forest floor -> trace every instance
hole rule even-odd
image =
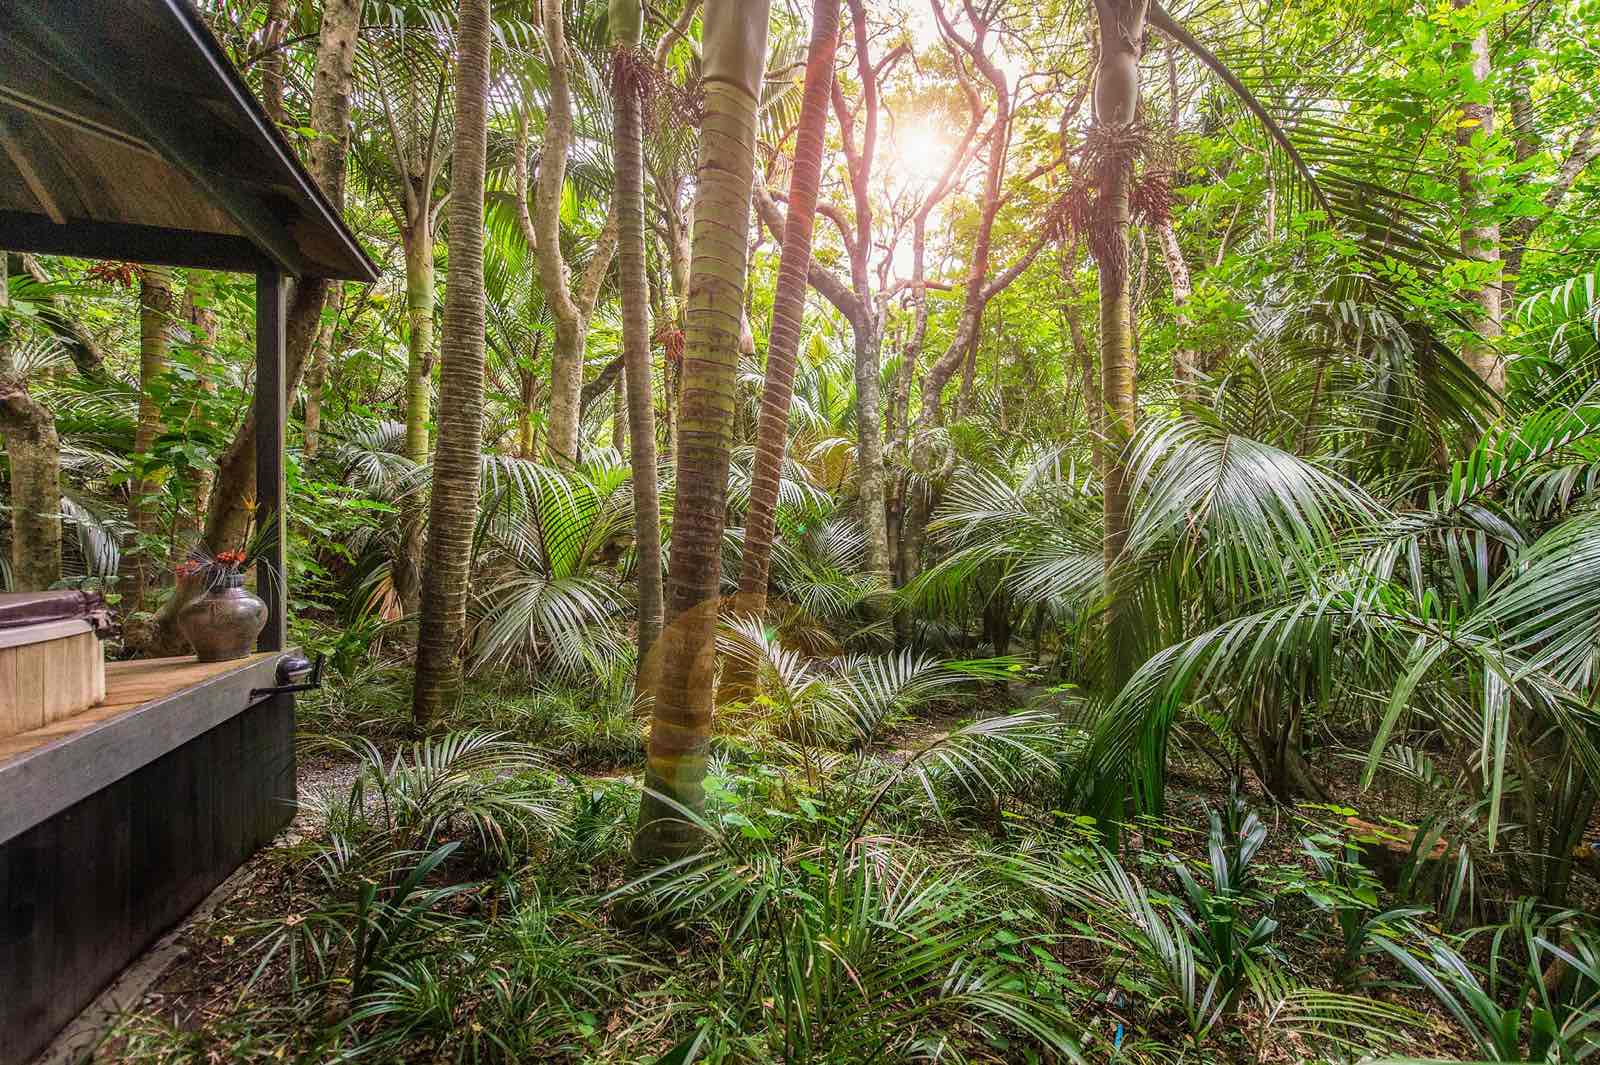
[[[285,951],[266,957],[259,946],[271,930],[295,921],[296,908],[305,906],[307,871],[325,852],[328,833],[327,810],[349,800],[364,763],[347,751],[307,737],[302,743],[299,765],[300,807],[290,827],[246,864],[228,897],[178,931],[168,967],[124,1020],[117,1038],[100,1050],[94,1060],[144,1062],[286,1060],[252,1052],[219,1040],[244,1038],[234,1019],[265,1004],[288,1001]],[[1171,778],[1169,816],[1159,825],[1141,825],[1126,835],[1122,852],[1129,867],[1153,876],[1173,852],[1203,867],[1206,857],[1208,816],[1231,799],[1217,766],[1201,759],[1178,760]],[[1396,966],[1378,963],[1364,993],[1433,1018],[1412,1042],[1391,1048],[1403,1057],[1472,1059],[1472,1047],[1450,1028],[1436,1002],[1398,984]],[[1263,794],[1246,792],[1244,798],[1267,825],[1268,841],[1258,862],[1264,884],[1301,882],[1307,863],[1300,842],[1308,820],[1304,811],[1272,804]],[[1271,1033],[1273,1021],[1248,997],[1233,1020],[1241,1033],[1269,1032],[1261,1042],[1241,1034],[1227,1053],[1209,1051],[1189,1060],[1277,1062],[1326,1060],[1301,1032]],[[1307,907],[1297,912],[1304,926],[1285,926],[1285,951],[1297,982],[1327,987],[1339,986],[1336,957],[1317,913]],[[971,718],[970,704],[937,704],[903,722],[884,737],[879,754],[887,763],[902,763]],[[582,773],[567,773],[574,782],[603,786],[636,774],[637,761],[586,760]],[[1412,813],[1409,795],[1362,794],[1362,815],[1373,820]],[[616,1009],[602,1027],[636,1024],[651,1007],[642,1000]],[[1104,1018],[1085,1020],[1090,1029],[1121,1027],[1117,992],[1110,992]],[[194,1040],[192,1057],[149,1051],[150,1046],[185,1036]],[[1104,961],[1085,945],[1080,958],[1064,952],[1058,960],[1088,973]],[[560,1061],[629,1061],[591,1047],[587,1054],[560,1054]],[[389,758],[405,745],[393,738],[376,746]],[[625,870],[617,865],[600,878],[615,887]],[[1172,1052],[1184,1054],[1182,1032],[1169,1031]],[[1311,816],[1338,817],[1338,810],[1318,809]],[[429,1060],[401,1056],[379,1060]]]

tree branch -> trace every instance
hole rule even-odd
[[[864,320],[869,308],[849,287],[813,259],[807,275],[808,283],[853,323]],[[776,233],[784,233],[786,226],[786,217],[763,182],[757,181],[754,187],[754,200],[756,208],[764,223]]]

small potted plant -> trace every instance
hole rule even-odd
[[[200,662],[221,662],[242,658],[250,654],[267,620],[268,609],[264,601],[244,588],[244,571],[248,558],[244,551],[228,550],[212,554],[202,546],[186,561],[176,568],[180,583],[199,588],[199,593],[178,613],[178,626],[193,647]]]

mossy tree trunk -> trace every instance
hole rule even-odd
[[[45,589],[61,578],[60,447],[52,413],[28,393],[26,377],[15,365],[9,326],[5,316],[9,308],[9,256],[0,250],[0,447],[4,448],[10,467],[11,495],[11,571],[13,591],[36,591]]]
[[[407,211],[412,215],[404,233],[407,311],[407,374],[404,400],[405,456],[418,465],[427,464],[430,449],[429,426],[431,415],[431,376],[434,357],[434,320],[436,297],[432,208],[426,191],[419,182],[414,204],[409,197]],[[405,615],[413,616],[419,608],[426,500],[417,493],[409,493],[400,506],[398,542],[391,561],[391,581]]]

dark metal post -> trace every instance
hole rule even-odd
[[[254,405],[255,425],[257,524],[263,548],[257,567],[257,592],[268,606],[268,621],[258,641],[258,651],[284,650],[287,642],[286,493],[284,464],[286,440],[287,403],[286,386],[286,333],[287,287],[284,275],[272,269],[257,273],[256,306],[256,388]]]

